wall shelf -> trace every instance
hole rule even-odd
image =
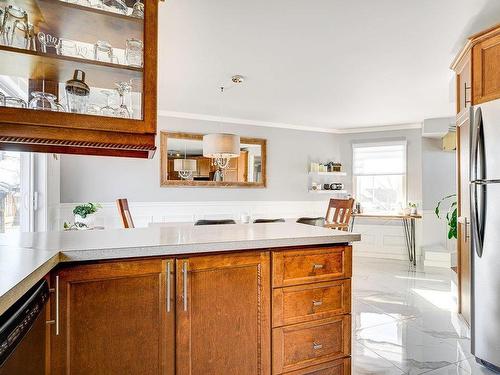
[[[348,174],[345,172],[309,172],[309,175],[316,176],[345,176]]]
[[[316,194],[328,194],[332,195],[337,194],[347,194],[347,191],[345,190],[309,190],[309,193]]]

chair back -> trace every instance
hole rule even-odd
[[[223,219],[221,220],[200,220],[196,221],[194,225],[198,226],[199,225],[209,225],[228,224],[236,224],[235,220],[229,219]]]
[[[330,199],[325,219],[326,219],[326,227],[347,231],[349,229],[349,225],[353,209],[354,203],[353,197],[348,199]]]
[[[254,220],[254,223],[280,223],[285,222],[285,219],[281,218],[277,218],[279,219],[258,219]]]
[[[301,217],[295,222],[308,225],[318,226],[323,227],[325,223],[325,219],[322,217],[317,217],[313,218],[307,217]]]
[[[128,200],[123,198],[121,199],[117,199],[116,201],[118,209],[119,212],[122,220],[123,226],[125,228],[135,228],[131,214],[129,209]]]

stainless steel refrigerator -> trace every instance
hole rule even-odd
[[[471,117],[471,173],[470,178],[472,254],[472,320],[471,324],[472,344],[472,352],[478,362],[492,369],[500,372],[500,99],[473,107]]]

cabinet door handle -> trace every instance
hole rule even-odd
[[[322,349],[323,345],[319,343],[313,342],[313,349],[316,350]]]
[[[57,275],[55,279],[55,284],[56,282],[55,289],[56,299],[55,308],[56,312],[55,310],[56,317],[55,315],[56,336],[60,335],[59,334],[59,289],[59,276]]]
[[[313,264],[313,268],[314,270],[319,269],[323,269],[324,267],[324,265],[322,264]]]
[[[323,300],[313,300],[313,306],[318,307],[316,306],[321,306],[323,302],[321,301]]]
[[[187,297],[188,299],[187,292],[187,286],[188,288],[187,279],[188,274],[187,265],[187,261],[184,261],[183,264],[182,272],[183,274],[183,307],[184,311],[187,311],[188,309],[188,304]]]
[[[167,263],[166,288],[167,308],[167,312],[170,312],[171,310],[171,263],[169,260]]]

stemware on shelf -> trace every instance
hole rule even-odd
[[[134,67],[143,67],[143,41],[136,39],[132,38],[126,40],[125,59],[127,64]]]
[[[57,102],[57,97],[53,94],[40,91],[35,91],[31,93],[33,97],[28,105],[30,109],[48,111],[54,111],[65,112],[64,108],[61,104]]]
[[[63,38],[59,38],[58,48],[58,54],[65,56],[77,57],[79,53],[78,48],[78,47],[75,41]]]
[[[94,45],[94,60],[99,61],[113,63],[119,64],[118,58],[113,54],[113,48],[109,42],[98,40]]]
[[[137,18],[144,19],[144,4],[140,1],[142,0],[137,0],[133,6],[131,16]]]
[[[5,98],[6,98],[4,94],[1,91],[0,94],[0,106],[5,106]]]
[[[6,107],[19,108],[27,108],[27,104],[23,99],[15,97],[6,96],[5,99],[5,105]]]
[[[121,0],[104,0],[103,2],[105,6],[105,9],[115,13],[124,14],[122,15],[127,15],[128,11],[128,8],[125,2]]]
[[[102,107],[101,106],[100,114],[104,116],[113,117],[116,109],[111,106],[110,98],[113,94],[113,92],[108,90],[101,90],[101,94],[103,94],[106,98],[106,105]]]
[[[16,47],[27,48],[28,22],[28,13],[22,8],[12,5],[5,6],[1,28],[2,38],[3,44]]]
[[[120,103],[119,107],[115,109],[114,113],[115,117],[126,118],[130,118],[131,114],[128,108],[125,104],[125,94],[130,92],[131,88],[131,86],[130,82],[117,82],[116,84],[115,82],[117,92],[118,92],[120,99]]]
[[[37,35],[38,39],[40,43],[40,48],[43,53],[47,53],[47,48],[53,48],[56,53],[56,54],[60,54],[59,40],[60,39],[56,37],[51,35],[52,34],[47,34],[43,32],[39,32]]]
[[[90,93],[90,88],[85,82],[85,72],[76,68],[73,75],[73,78],[67,81],[65,87],[66,96],[67,102],[67,107],[69,112],[78,113],[87,113],[87,106]]]
[[[100,106],[94,103],[92,103],[87,105],[87,112],[85,112],[89,115],[100,115],[102,114]]]

